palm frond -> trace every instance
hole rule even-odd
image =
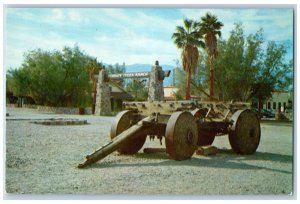
[[[186,32],[186,30],[181,26],[176,26],[176,31],[181,34],[187,33]]]
[[[193,24],[193,20],[189,19],[184,19],[184,25],[187,30],[190,30],[192,28]]]
[[[221,31],[216,31],[215,34],[217,34],[220,38],[221,36]]]

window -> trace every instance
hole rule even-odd
[[[286,109],[286,102],[283,103],[284,109]]]
[[[276,107],[276,102],[273,102],[273,108],[275,111]]]
[[[271,109],[271,104],[272,103],[268,102],[267,109]]]
[[[278,108],[280,112],[281,110],[281,102],[278,102]]]

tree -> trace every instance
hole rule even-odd
[[[273,42],[266,43],[266,48],[264,48],[263,32],[262,28],[255,33],[245,36],[242,24],[236,24],[234,29],[231,32],[228,40],[223,40],[219,39],[218,44],[218,56],[214,61],[214,73],[215,93],[219,100],[224,101],[248,101],[250,100],[261,103],[271,96],[271,92],[275,90],[291,90],[293,75],[292,71],[293,67],[292,61],[288,62],[285,58],[286,49],[284,45]],[[204,53],[199,54],[203,56],[199,61],[196,74],[191,78],[191,93],[196,95],[205,94],[206,90],[209,86],[209,80],[210,72],[208,59]],[[182,95],[185,74],[183,70],[177,68],[176,73],[177,86],[180,90],[177,94],[180,99]]]
[[[134,79],[128,83],[126,87],[126,91],[127,91],[134,96],[134,100],[137,101],[143,101],[147,99],[148,95],[148,90],[145,85],[145,80],[138,80]]]
[[[107,68],[106,68],[109,74],[113,74],[124,73],[126,72],[126,67],[124,62],[122,65],[119,65],[117,62],[114,66],[110,65],[109,64]]]
[[[289,88],[292,83],[292,70],[293,66],[292,61],[286,63],[284,59],[286,52],[286,47],[282,44],[277,44],[273,41],[269,41],[267,45],[266,51],[263,57],[263,60],[259,69],[252,84],[251,88],[251,92],[249,98],[253,99],[258,101],[259,114],[262,107],[263,101],[266,100],[272,96],[272,91],[277,90],[285,90]]]
[[[260,80],[253,83],[250,92],[249,98],[251,98],[258,101],[258,115],[260,115],[264,99],[265,100],[266,100],[272,96],[271,92],[275,89],[274,88],[272,82],[268,81],[262,81]]]
[[[184,27],[180,26],[177,26],[176,29],[177,32],[173,33],[172,38],[174,42],[179,49],[182,49],[182,53],[181,55],[183,68],[186,73],[187,71],[186,88],[186,99],[188,100],[191,98],[190,91],[191,75],[195,73],[197,67],[199,55],[198,47],[204,47],[205,45],[203,41],[201,40],[202,36],[200,32],[197,29],[197,23],[192,20],[186,19],[182,22],[184,23]]]
[[[96,91],[97,83],[97,79],[95,77],[96,74],[99,74],[99,72],[103,67],[102,63],[97,62],[97,58],[92,58],[94,59],[90,59],[86,65],[87,72],[89,73],[89,77],[90,79],[93,83],[93,97],[92,110],[92,114],[96,113],[95,112],[96,101],[96,97],[97,89]]]
[[[109,75],[110,74],[116,74],[125,73],[126,71],[126,67],[124,62],[121,66],[117,63],[113,66],[114,65],[108,65],[106,69]],[[119,86],[124,87],[125,85],[125,80],[123,79],[117,79],[115,80],[114,80]]]
[[[245,36],[243,29],[242,24],[236,24],[234,29],[231,32],[228,40],[219,40],[218,44],[218,48],[219,56],[214,60],[215,73],[214,71],[215,77],[214,78],[216,95],[218,96],[219,100],[226,101],[236,100],[237,101],[245,101],[249,98],[249,93],[252,84],[263,60],[263,48],[262,50],[263,39],[262,30],[257,31],[256,33]]]
[[[213,100],[214,96],[214,86],[213,88],[214,82],[214,77],[213,60],[217,57],[218,53],[217,46],[217,36],[221,37],[221,32],[220,30],[223,25],[217,18],[215,15],[211,15],[210,13],[206,13],[205,17],[201,17],[201,21],[198,25],[200,29],[200,32],[204,35],[206,51],[208,55],[208,59],[210,70],[210,100]]]
[[[85,70],[86,64],[92,59],[81,51],[77,45],[72,48],[66,47],[61,52],[57,51],[44,51],[40,49],[33,50],[24,54],[25,58],[20,68],[8,72],[11,76],[8,89],[12,89],[15,95],[24,95],[32,97],[36,103],[40,105],[61,106],[73,106],[77,107],[86,105],[90,103],[91,85],[89,82],[89,73]]]
[[[62,85],[60,89],[63,89],[63,93],[58,99],[56,104],[60,104],[64,106],[84,106],[90,104],[91,100],[90,96],[92,88],[89,82],[89,73],[87,73],[85,69],[86,65],[91,59],[91,57],[87,55],[82,51],[81,51],[77,45],[72,48],[66,47],[62,50],[61,57],[62,61],[57,61],[62,63],[62,69],[58,69],[57,72],[62,79],[61,83]]]
[[[196,73],[191,77],[191,94],[202,97],[203,98],[209,97],[209,95],[206,91],[207,86],[206,83],[208,76],[205,69],[206,68],[204,60],[204,58],[200,58],[200,56],[205,56],[205,53],[200,51],[199,56],[198,64]],[[184,99],[185,91],[186,76],[187,74],[183,69],[183,68],[178,66],[174,71],[175,75],[176,87],[180,89],[175,93],[175,96],[176,100],[180,100]]]
[[[14,93],[15,96],[19,97],[28,95],[29,91],[28,87],[30,82],[29,75],[28,77],[28,73],[26,73],[26,70],[16,69],[9,69],[7,75],[6,74],[7,86],[7,91],[10,92]]]

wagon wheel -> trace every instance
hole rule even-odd
[[[197,144],[198,146],[202,146],[211,145],[213,142],[215,138],[215,133],[213,132],[209,132],[201,131],[201,120],[204,119],[207,112],[207,109],[196,109],[191,112],[195,119],[197,123],[198,127],[198,139]]]
[[[113,123],[111,127],[110,135],[111,139],[115,138],[118,135],[132,126],[138,122],[138,118],[136,118],[133,111],[126,110],[119,113]],[[141,149],[145,142],[147,135],[137,135],[133,138],[128,140],[122,147],[117,150],[120,154],[134,154],[138,152]]]
[[[171,116],[167,123],[165,135],[167,152],[173,160],[183,160],[190,159],[195,151],[197,147],[198,134],[198,130],[196,122],[193,116],[190,112],[174,112]]]
[[[260,140],[261,133],[259,120],[258,119],[255,113],[250,110],[237,110],[233,115],[231,119],[233,120],[233,125],[230,127],[229,132],[229,138],[230,144],[232,148],[236,153],[241,154],[251,154],[255,152],[259,144]]]

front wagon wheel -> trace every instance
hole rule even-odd
[[[138,121],[134,114],[134,112],[129,110],[127,110],[119,113],[113,123],[111,127],[110,137],[112,139],[116,137],[121,133],[137,123]],[[134,154],[138,152],[141,149],[145,142],[147,135],[136,135],[134,138],[130,139],[121,147],[117,150],[120,154]]]

